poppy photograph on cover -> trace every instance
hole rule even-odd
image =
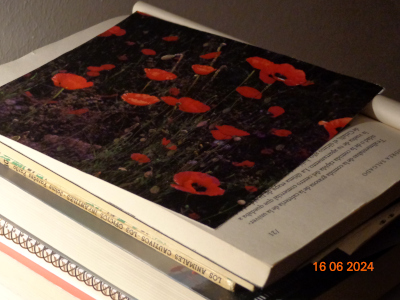
[[[135,13],[122,22],[82,45],[43,66],[0,88],[0,134],[19,142],[51,157],[215,229],[257,199],[264,192],[297,167],[347,125],[358,112],[382,89],[378,86],[332,72],[298,60],[253,46],[164,21],[141,13]]]

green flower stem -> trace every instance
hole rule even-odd
[[[261,94],[264,94],[262,93],[269,89],[272,85],[273,84],[269,84],[268,86],[267,84],[265,88],[264,86],[264,88],[261,92]]]
[[[142,94],[146,88],[150,85],[151,81],[151,79],[144,87],[141,91]]]
[[[55,99],[57,97],[63,92],[64,88],[61,88],[59,91],[52,99]]]
[[[245,80],[244,78],[244,80],[238,87],[242,86],[248,79],[250,79],[255,72],[255,70],[253,70],[246,78]]]
[[[128,69],[132,67],[132,66],[135,67],[143,60],[142,56],[136,63],[131,63],[127,65],[118,72],[109,77],[108,79],[110,79],[124,72]]]
[[[181,53],[176,55],[177,57],[179,54],[179,58],[177,62],[171,70],[170,72],[173,73],[176,69],[181,60],[183,59],[184,55],[185,54]]]
[[[211,81],[209,81],[202,87],[201,91],[202,91],[217,77],[221,70],[227,68],[226,65],[224,65],[220,67],[214,74],[210,80]]]
[[[196,83],[198,80],[200,76],[201,75],[196,74],[195,76],[196,78],[195,79],[187,91],[186,93],[187,95]]]
[[[148,122],[143,125],[144,126],[139,126],[135,133],[131,133],[133,134],[129,137],[129,140],[133,140],[137,135],[138,134],[148,128],[153,123],[149,122]],[[170,116],[175,109],[174,107],[171,111],[171,108],[169,107],[163,111],[159,114],[156,116],[166,116],[164,115]],[[159,128],[159,132],[161,129],[163,128]],[[168,116],[166,119],[167,120]]]
[[[225,99],[229,97],[232,93],[236,92],[236,88],[229,93],[222,99],[221,98],[220,102],[214,109],[224,102]],[[255,70],[253,70],[239,85],[238,87],[242,86],[247,80],[251,78],[251,77],[255,72]],[[230,107],[232,108],[233,106],[237,101]]]
[[[227,46],[226,45],[225,43],[221,43],[217,49],[216,53],[217,52],[219,52],[223,46]],[[218,58],[219,57],[215,57],[210,64],[210,66],[214,66],[213,65]]]

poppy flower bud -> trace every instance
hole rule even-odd
[[[175,54],[168,54],[170,55],[165,55],[161,57],[161,60],[168,60],[172,59],[177,55]]]

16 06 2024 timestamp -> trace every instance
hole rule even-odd
[[[359,261],[353,262],[340,262],[342,261],[334,262],[327,262],[321,261],[319,262],[315,262],[313,263],[315,272],[316,271],[322,272],[329,271],[336,271],[340,272],[344,271],[351,272],[360,272],[373,271],[374,269],[373,262],[364,262],[366,261],[358,262]]]

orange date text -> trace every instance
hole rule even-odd
[[[316,271],[322,272],[329,271],[335,271],[342,272],[340,271],[354,272],[358,272],[373,271],[374,269],[373,262],[363,262],[365,261],[359,262],[327,262],[321,261],[319,262],[315,262],[313,263],[315,272]]]

